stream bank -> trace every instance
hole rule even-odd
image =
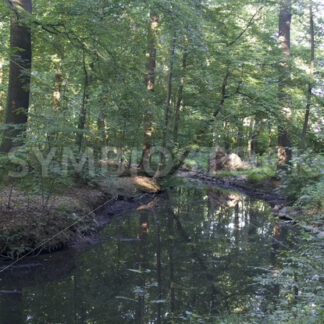
[[[266,202],[271,206],[273,215],[282,221],[294,224],[299,228],[307,232],[315,234],[317,238],[322,240],[324,237],[324,226],[320,226],[312,223],[306,225],[305,220],[312,215],[312,211],[308,210],[307,211],[294,207],[291,202],[288,202],[285,197],[279,195],[275,192],[280,184],[280,182],[276,180],[266,179],[266,178],[259,181],[249,181],[247,175],[229,176],[218,175],[216,174],[210,175],[207,170],[203,169],[194,170],[182,169],[177,172],[178,176],[186,178],[196,179],[218,187],[239,192],[254,198],[262,200]]]
[[[258,199],[264,200],[272,205],[278,205],[283,206],[288,204],[285,198],[274,192],[278,184],[277,182],[268,180],[267,179],[261,182],[249,182],[246,175],[232,176],[227,176],[209,175],[208,171],[203,169],[194,170],[182,169],[177,172],[178,176],[196,179],[221,187],[225,189],[234,190]]]
[[[32,199],[23,192],[18,190],[11,190],[11,207],[4,203],[4,198],[10,194],[2,189],[0,197],[2,208],[0,217],[2,225],[0,233],[0,258],[5,259],[14,259],[27,253],[34,254],[57,251],[67,246],[80,246],[86,244],[97,243],[99,230],[111,221],[111,216],[128,210],[137,209],[143,210],[152,208],[155,203],[155,195],[162,189],[155,181],[147,177],[132,177],[108,178],[100,181],[94,188],[80,183],[68,188],[62,188],[61,192],[55,192],[49,201],[46,209],[41,204],[42,197],[35,195]],[[295,223],[300,216],[301,211],[289,206],[284,198],[274,192],[276,184],[266,181],[256,184],[250,183],[244,175],[236,176],[211,176],[204,170],[190,170],[182,169],[177,172],[177,177],[195,179],[212,186],[235,191],[266,202],[271,206],[273,214],[282,220]]]
[[[15,324],[14,317],[29,318],[34,322],[73,323],[75,318],[78,322],[115,323],[134,323],[135,316],[143,323],[156,322],[159,317],[161,322],[189,323],[191,319],[183,320],[183,314],[196,314],[202,319],[208,316],[207,323],[221,323],[220,314],[226,313],[251,312],[251,301],[263,300],[266,307],[271,301],[272,295],[259,292],[260,285],[255,285],[255,279],[272,265],[281,248],[288,245],[290,232],[284,224],[279,224],[274,218],[269,204],[242,194],[190,179],[177,177],[164,184],[164,190],[151,201],[137,206],[133,204],[153,194],[143,194],[133,199],[119,200],[102,211],[102,217],[110,220],[109,225],[102,228],[98,233],[95,244],[80,245],[54,253],[35,256],[24,260],[30,264],[19,264],[17,268],[0,273],[0,321],[6,319]],[[100,212],[96,217],[100,223]]]
[[[80,182],[64,188],[57,188],[44,202],[44,197],[40,194],[31,194],[23,190],[7,187],[2,187],[0,192],[0,259],[15,259],[20,256],[28,254],[37,254],[56,251],[62,249],[73,242],[78,243],[91,239],[98,230],[107,221],[100,216],[100,212],[103,208],[117,212],[120,209],[128,209],[149,201],[155,193],[159,192],[160,188],[154,180],[145,177],[105,178],[92,187]]]

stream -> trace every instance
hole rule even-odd
[[[216,187],[205,185],[195,180],[186,179],[157,197],[149,203],[132,210],[121,211],[113,216],[109,224],[103,228],[96,243],[74,247],[52,254],[29,258],[27,262],[0,274],[0,324],[39,323],[110,323],[114,324],[137,323],[189,323],[190,318],[204,318],[206,323],[214,323],[213,319],[222,314],[244,313],[261,308],[276,297],[276,288],[262,289],[254,280],[263,273],[262,269],[276,266],[276,256],[287,236],[286,230],[274,218],[269,204],[232,191],[225,191]]]

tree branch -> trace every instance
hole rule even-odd
[[[44,24],[40,22],[33,18],[31,21],[34,24],[39,26],[44,30],[52,34],[57,34],[62,33],[55,27],[64,26],[64,24],[63,23],[53,24]],[[24,13],[19,11],[12,0],[5,0],[7,4],[11,11],[13,11],[16,15],[18,19],[25,19],[29,16],[31,17],[33,16],[26,11]]]
[[[254,20],[254,19],[257,15],[263,8],[263,6],[259,8],[251,18],[248,23],[247,25],[235,39],[226,45],[226,47],[230,47],[231,46],[239,40],[244,34],[252,24]]]
[[[7,4],[10,9],[11,10],[18,16],[16,17],[21,17],[23,16],[17,9],[14,5],[12,1],[10,0],[5,0]]]

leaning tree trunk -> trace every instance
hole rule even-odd
[[[20,138],[25,128],[28,117],[30,86],[30,80],[31,60],[32,56],[31,49],[31,33],[30,28],[22,16],[21,14],[20,16],[12,17],[10,24],[10,47],[12,51],[10,56],[9,79],[7,102],[4,121],[6,127],[3,133],[3,139],[0,148],[0,152],[7,153],[15,146],[19,145],[21,143]],[[32,12],[32,0],[16,0],[14,4],[29,13]]]
[[[308,125],[310,112],[311,104],[312,91],[313,87],[314,69],[315,50],[314,33],[314,27],[313,16],[312,3],[311,1],[309,11],[310,9],[310,29],[311,45],[310,70],[308,88],[307,98],[307,102],[304,121],[302,133],[301,138],[301,142],[300,146],[302,152],[305,148],[305,141]]]
[[[156,62],[157,44],[158,15],[152,12],[151,11],[150,18],[150,24],[148,34],[148,45],[146,54],[147,58],[145,69],[146,69],[145,78],[145,83],[147,90],[151,93],[155,92],[154,91]],[[150,159],[150,155],[152,144],[152,134],[153,130],[152,127],[153,118],[153,114],[151,110],[151,105],[148,105],[145,111],[144,116],[144,141],[142,151],[142,157],[138,168],[143,168],[143,166],[148,165]]]
[[[201,137],[205,135],[205,134],[209,127],[203,126],[194,137],[192,141],[192,144],[186,148],[185,149],[182,153],[180,157],[174,162],[174,164],[169,173],[171,175],[173,174],[179,169],[183,166],[185,160],[189,155],[191,151],[191,147],[198,144]],[[221,96],[220,101],[213,114],[212,118],[210,119],[210,123],[212,123],[216,121],[218,115],[224,107],[225,101],[228,97],[227,92],[228,80],[230,76],[230,71],[228,66],[224,77],[222,86],[221,91]]]
[[[277,163],[278,169],[286,168],[289,165],[292,158],[292,153],[291,142],[288,133],[288,123],[291,116],[290,98],[287,92],[287,86],[289,86],[290,80],[289,66],[290,46],[290,36],[291,14],[291,5],[290,0],[283,0],[281,6],[279,18],[279,48],[281,52],[281,57],[278,68],[279,73],[278,92],[278,96],[280,109],[279,113],[278,134],[278,149],[277,156],[278,160]]]

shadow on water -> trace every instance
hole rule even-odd
[[[35,263],[30,267],[23,267],[0,274],[0,323],[143,323],[184,323],[189,314],[206,315],[209,319],[224,313],[247,313],[256,300],[259,308],[278,295],[278,287],[273,287],[266,293],[262,295],[252,280],[262,272],[261,268],[279,267],[276,261],[276,253],[281,246],[280,241],[286,236],[284,231],[274,219],[268,204],[234,192],[225,192],[213,187],[200,187],[188,184],[170,190],[153,203],[118,215],[101,231],[98,243],[86,248],[77,248],[30,260]]]

